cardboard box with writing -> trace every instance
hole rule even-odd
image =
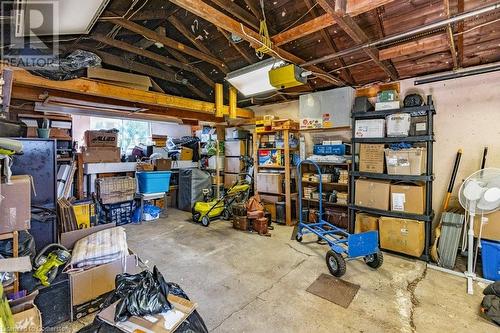
[[[154,162],[155,170],[158,171],[169,171],[171,170],[172,160],[170,159],[165,159],[161,158],[163,159],[156,159]]]
[[[234,173],[241,173],[244,169],[244,165],[243,161],[241,161],[239,157],[226,157],[224,160],[224,170],[225,172]]]
[[[360,144],[359,163],[359,172],[384,173],[384,144]]]
[[[71,297],[71,316],[73,321],[96,311],[100,310],[108,294],[115,289],[115,279],[116,275],[124,273],[135,274],[139,273],[138,260],[135,254],[130,253],[124,260],[118,260],[81,271],[76,271],[68,273],[70,281]],[[111,223],[60,234],[60,243],[67,248],[72,250],[77,241],[93,233],[110,228],[115,227],[115,223]]]
[[[181,152],[179,158],[179,160],[184,161],[192,161],[193,159],[193,153],[194,155],[193,149],[185,147],[182,147]]]
[[[481,234],[481,238],[494,241],[500,241],[500,211],[497,211],[483,216],[486,219],[483,221]],[[474,236],[479,238],[479,234],[481,227],[481,216],[476,216],[474,223]]]
[[[117,147],[118,141],[118,133],[113,131],[99,130],[89,130],[85,132],[85,142],[87,147]]]
[[[409,149],[393,150],[389,149],[385,149],[385,154],[387,169],[387,173],[393,175],[420,175],[426,172],[427,148],[411,148]]]
[[[121,151],[119,147],[82,147],[82,153],[83,163],[113,163],[121,161]]]
[[[424,214],[425,210],[425,185],[393,184],[391,186],[391,210],[396,211],[417,214]]]
[[[422,255],[424,249],[425,233],[425,222],[421,221],[386,217],[381,217],[379,220],[379,228],[380,246],[384,249],[390,250],[406,254],[411,256],[418,257]]]
[[[31,176],[22,175],[20,176],[12,176],[10,184],[1,184],[0,191],[2,198],[0,198],[0,233],[8,233],[14,231],[18,231],[30,229],[31,213]]]
[[[38,294],[38,290],[28,295],[15,300],[8,302],[12,312],[15,325],[16,332],[42,332],[42,321],[41,314],[39,310],[34,303],[35,298]]]
[[[355,233],[360,233],[370,231],[378,231],[378,217],[364,213],[356,213],[355,228]]]
[[[259,192],[275,194],[281,194],[283,191],[283,174],[279,173],[257,173],[257,191]]]
[[[355,204],[359,206],[383,210],[389,210],[390,182],[378,180],[358,179],[355,183]]]
[[[234,156],[242,156],[246,155],[246,142],[242,140],[236,140],[232,141],[225,141],[224,146],[225,156],[229,157]]]

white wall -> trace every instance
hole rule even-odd
[[[407,93],[416,91],[424,95],[431,94],[436,107],[435,128],[436,140],[434,154],[434,170],[436,178],[434,185],[434,198],[433,207],[436,212],[440,211],[441,203],[446,192],[457,149],[463,148],[463,155],[453,195],[457,194],[459,186],[466,177],[480,168],[483,148],[488,145],[489,150],[486,167],[500,167],[500,72],[496,72],[418,86],[413,86],[414,79],[401,80],[401,97]],[[257,117],[268,114],[284,118],[298,119],[299,115],[298,111],[299,105],[298,101],[253,108]],[[351,133],[335,133],[340,136],[349,135]],[[455,199],[451,204],[457,204]]]

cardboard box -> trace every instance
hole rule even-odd
[[[239,139],[247,139],[250,132],[237,127],[231,127],[225,129],[225,138],[226,140]]]
[[[412,148],[408,149],[394,150],[389,149],[385,149],[385,154],[387,169],[387,173],[393,175],[420,175],[426,172],[427,150],[426,148]]]
[[[158,159],[154,160],[154,164],[156,172],[157,171],[169,171],[171,170],[172,160],[170,159],[165,159],[161,158],[163,159]]]
[[[71,298],[71,316],[73,321],[99,310],[104,302],[108,294],[115,289],[115,279],[116,275],[124,273],[135,274],[139,273],[138,260],[136,254],[130,253],[125,259],[125,266],[121,259],[102,265],[97,266],[81,271],[76,271],[68,273],[70,282]],[[60,239],[60,243],[67,248],[71,250],[77,241],[93,233],[110,228],[115,227],[115,223],[111,223],[93,227],[91,228],[78,230],[61,234]]]
[[[378,217],[364,213],[356,213],[355,228],[355,233],[360,233],[370,231],[378,231]]]
[[[358,206],[366,207],[383,210],[389,210],[390,182],[386,181],[377,180],[357,179],[355,183],[355,204]]]
[[[369,119],[365,120],[355,120],[355,138],[381,138],[385,137],[385,132],[386,128],[385,123],[385,119]]]
[[[136,179],[129,177],[109,177],[105,178],[100,178],[96,180],[96,189],[98,198],[102,204],[110,204],[124,202],[133,200],[136,192]]]
[[[15,325],[16,332],[42,332],[42,321],[41,314],[39,310],[34,303],[35,298],[38,294],[38,290],[34,292],[21,298],[8,302],[12,312]]]
[[[400,107],[400,101],[394,101],[390,102],[379,102],[375,103],[375,111],[392,110],[399,109]]]
[[[86,147],[117,147],[118,141],[118,133],[112,131],[100,130],[89,130],[85,132],[85,139]]]
[[[82,153],[83,163],[106,163],[121,162],[121,151],[119,147],[82,147]]]
[[[208,160],[208,168],[212,170],[224,170],[225,164],[225,160],[224,156],[211,156]]]
[[[179,160],[184,161],[192,161],[193,159],[193,149],[188,148],[186,147],[182,147],[181,152],[179,158]]]
[[[359,163],[359,172],[384,173],[384,151],[385,147],[384,144],[360,144]]]
[[[196,308],[197,304],[189,300],[174,295],[168,294],[167,299],[173,307],[173,310],[171,310],[166,313],[167,319],[161,314],[141,317],[133,316],[123,322],[115,322],[114,318],[118,302],[111,305],[98,314],[98,317],[105,322],[116,327],[125,332],[131,333],[140,332],[168,333],[173,332],[187,319]]]
[[[270,195],[260,194],[261,202],[265,204],[267,203],[271,203],[275,205],[278,201],[279,203],[281,198],[280,196]]]
[[[77,223],[78,229],[89,228],[92,226],[97,225],[98,219],[96,212],[96,204],[90,200],[85,202],[74,202],[72,205],[72,209]]]
[[[284,157],[283,152],[282,150],[274,149],[271,149],[267,150],[259,150],[258,153],[258,164],[261,166],[276,166],[283,165],[283,161]]]
[[[239,157],[226,157],[224,160],[224,170],[225,172],[234,173],[241,173],[244,169],[245,165],[244,165],[243,161],[241,161]]]
[[[390,189],[391,193],[391,210],[394,211],[404,212],[416,214],[424,214],[425,210],[425,186],[423,185],[392,184]]]
[[[0,192],[1,196],[0,201],[0,233],[8,233],[14,231],[18,231],[30,229],[31,213],[31,187],[32,189],[31,177],[26,175],[21,175],[17,176],[12,176],[10,184],[5,183],[0,185]]]
[[[246,150],[246,141],[240,140],[234,141],[226,141],[224,144],[225,155],[226,157],[235,156],[243,156],[247,155]]]
[[[240,180],[240,175],[238,174],[224,173],[224,186],[225,188],[229,188],[233,186],[234,184]]]
[[[279,173],[257,173],[257,177],[256,181],[257,187],[257,191],[259,192],[275,194],[283,194],[283,174]]]
[[[500,211],[497,211],[490,214],[484,216],[485,220],[482,227],[481,238],[494,241],[500,241]],[[480,222],[481,216],[476,216],[474,223],[474,235],[476,238],[479,236],[480,226],[481,228]]]
[[[277,217],[276,212],[276,207],[275,203],[267,202],[265,202],[261,199],[263,202],[263,206],[264,204],[265,211],[269,212],[271,215],[271,221],[274,222],[275,222]]]
[[[386,133],[388,137],[406,137],[409,135],[411,124],[411,115],[408,113],[399,113],[395,114],[389,115],[386,118],[386,124],[387,126]]]
[[[425,235],[425,222],[414,220],[385,217],[381,217],[379,220],[379,229],[380,245],[382,248],[406,254],[411,256],[420,257],[422,254],[424,249]]]
[[[421,136],[426,135],[428,134],[427,127],[427,116],[413,116],[412,118],[411,116],[411,121],[410,136]]]

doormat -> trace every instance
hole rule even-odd
[[[310,293],[325,299],[331,302],[341,306],[345,308],[348,308],[358,291],[360,287],[359,285],[353,284],[326,274],[322,274],[305,290]]]

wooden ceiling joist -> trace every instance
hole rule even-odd
[[[13,85],[19,87],[25,87],[37,90],[50,90],[71,93],[86,96],[94,96],[99,97],[132,103],[139,103],[142,105],[151,105],[157,108],[163,108],[211,115],[215,115],[215,104],[208,102],[159,93],[127,88],[86,79],[77,79],[65,81],[54,81],[33,75],[22,69],[14,68],[14,74]],[[254,114],[250,109],[237,108],[237,116],[240,118],[253,118]],[[224,111],[229,113],[229,107],[224,105]]]
[[[339,6],[343,1],[337,1],[337,6],[334,5],[331,0],[318,0],[319,5],[328,13],[333,16],[333,17],[342,30],[346,32],[356,44],[362,44],[368,42],[369,38],[363,30],[359,26],[352,17],[347,14],[346,9]],[[383,61],[379,60],[378,50],[374,46],[369,48],[365,48],[364,51],[392,80],[396,80],[400,77],[393,65],[387,61]]]
[[[457,49],[457,64],[459,68],[463,67],[464,57],[464,34],[463,36],[464,28],[464,22],[460,21],[458,24]],[[464,0],[458,0],[457,5],[458,14],[462,14],[464,12],[465,8],[464,4]]]
[[[280,33],[272,37],[273,42],[278,46],[283,45],[297,39],[314,33],[331,26],[336,23],[335,16],[327,11],[327,13],[297,26]],[[378,7],[385,5],[394,1],[395,0],[346,0],[346,15],[353,17],[372,10]],[[322,0],[333,8],[335,0]],[[321,0],[316,2],[321,3]]]
[[[194,0],[171,0],[171,2],[210,22],[216,26],[229,32],[237,34],[247,41],[254,47],[260,47],[259,43],[260,39],[259,33],[249,28],[245,28],[243,24],[224,14],[206,3]],[[316,66],[310,66],[309,69],[314,72],[320,79],[335,85],[343,85],[342,81],[318,67]],[[297,56],[278,47],[274,46],[272,49],[275,54],[288,61],[300,65],[306,61]]]
[[[452,59],[453,63],[453,68],[456,69],[458,68],[458,61],[453,34],[453,31],[451,25],[448,25],[446,29],[446,33],[449,46]],[[448,0],[444,0],[443,3],[445,14],[447,18],[451,18],[450,1]]]
[[[212,56],[199,51],[174,40],[165,36],[163,36],[145,27],[125,19],[113,19],[109,21],[111,22],[133,32],[143,36],[154,41],[162,44],[166,47],[171,48],[178,51],[189,55],[195,58],[212,64],[222,69],[227,73],[229,69],[226,69],[224,64],[218,59]]]
[[[230,0],[212,0],[210,1],[226,11],[230,13],[235,17],[246,25],[258,31],[260,23],[258,17],[252,15],[244,9],[232,1]]]
[[[156,20],[163,20],[167,18],[176,13],[180,9],[177,7],[172,8],[160,8],[152,10],[142,10],[136,13],[128,19],[133,21]],[[106,21],[112,19],[119,18],[123,18],[121,16],[109,11],[105,11],[103,15],[100,19],[102,21]]]
[[[385,49],[379,50],[379,61],[388,60],[429,50],[437,50],[441,51],[448,48],[448,44],[447,35],[440,34],[436,35],[419,39],[394,46]]]
[[[236,50],[246,61],[248,64],[252,64],[254,62],[252,58],[249,54],[248,55],[245,49],[244,49],[239,45],[233,41],[231,39],[230,35],[225,31],[219,28],[217,28],[218,30],[228,41]]]

